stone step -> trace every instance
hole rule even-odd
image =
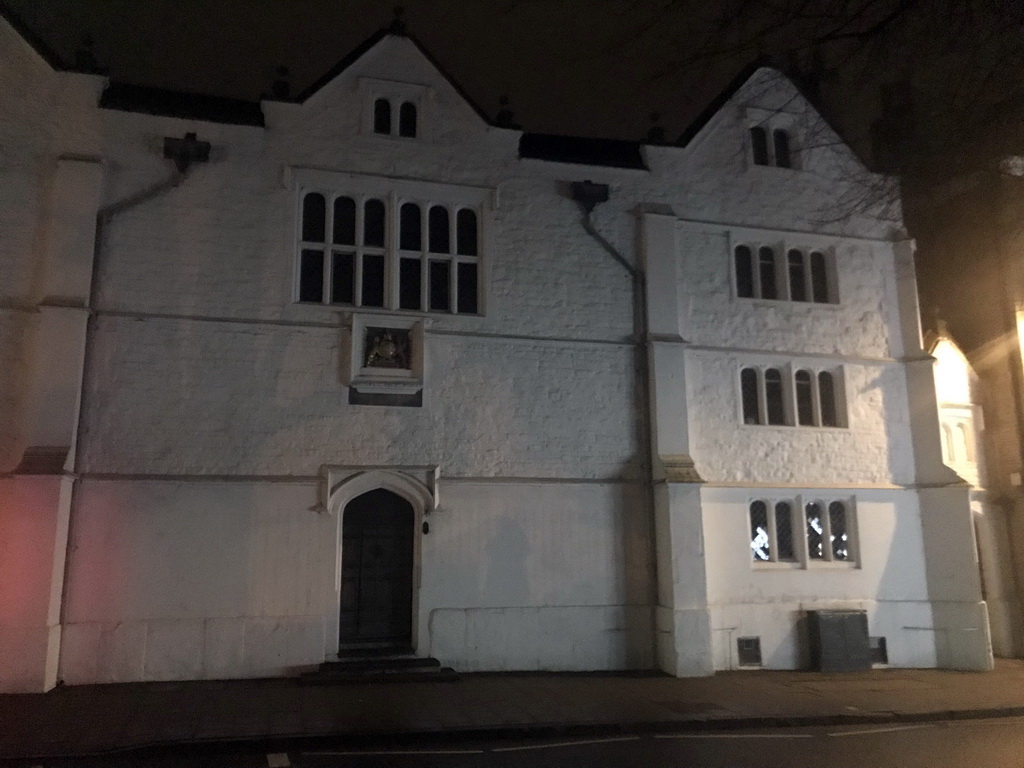
[[[351,650],[341,655],[338,661],[325,662],[315,671],[302,676],[303,681],[312,684],[325,684],[351,682],[369,682],[452,681],[458,678],[456,671],[448,667],[443,667],[436,658],[415,656],[411,652],[397,655],[392,651],[391,655],[373,654],[362,656],[355,656]]]

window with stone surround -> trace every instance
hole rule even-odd
[[[749,131],[749,158],[755,166],[765,166],[789,169],[796,168],[792,143],[792,128],[788,126],[780,127],[774,127],[762,123],[750,126]],[[774,116],[769,122],[777,121],[779,116]]]
[[[855,566],[853,504],[853,499],[823,499],[798,496],[784,499],[760,498],[750,501],[748,509],[749,535],[752,563],[757,564],[779,563],[812,568],[823,563],[840,563]]]
[[[733,250],[734,264],[734,288],[736,298],[762,299],[821,304],[838,304],[833,258],[826,250],[801,247],[790,247],[783,243],[768,243],[744,242],[736,245]]]
[[[318,182],[304,185],[299,189],[296,300],[303,303],[466,315],[482,314],[483,217],[487,206],[487,191],[434,184],[361,179],[350,184],[323,184],[332,174],[308,172]]]
[[[796,367],[788,365],[747,365],[740,369],[740,403],[741,417],[744,424],[813,427],[845,427],[841,370],[832,369],[821,370],[805,366]]]

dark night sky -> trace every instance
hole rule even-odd
[[[638,139],[647,131],[651,111],[660,112],[669,137],[674,138],[751,57],[745,56],[703,64],[698,71],[671,63],[685,49],[690,29],[702,22],[695,12],[669,0],[406,0],[403,4],[409,29],[488,115],[496,114],[499,96],[507,93],[517,120],[532,131]],[[130,82],[251,99],[267,92],[278,64],[290,67],[293,92],[299,92],[392,18],[393,0],[2,0],[36,34],[69,63],[85,34],[92,35],[96,57],[113,78]]]

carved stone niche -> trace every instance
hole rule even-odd
[[[347,352],[347,360],[343,360],[342,382],[361,396],[407,398],[422,392],[424,382],[423,349],[424,319],[378,314],[354,314],[349,316],[342,348]],[[366,404],[412,404],[414,403],[379,401]]]

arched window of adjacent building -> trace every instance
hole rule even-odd
[[[768,507],[766,503],[760,500],[751,502],[749,509],[750,521],[750,544],[753,560],[762,562],[771,560],[771,546],[769,533],[768,512]]]
[[[754,280],[751,249],[745,245],[740,245],[735,248],[734,252],[736,279],[736,286],[737,296],[743,298],[754,298]]]
[[[829,303],[830,300],[826,262],[824,254],[818,251],[813,251],[810,255],[812,294],[813,301],[817,303]]]
[[[956,446],[955,451],[956,455],[964,461],[972,461],[972,453],[968,447],[968,438],[967,431],[963,423],[958,423],[953,432]]]
[[[456,219],[457,255],[476,256],[478,252],[478,238],[477,217],[475,211],[465,208],[458,210]]]
[[[794,301],[807,301],[807,289],[806,272],[804,260],[804,254],[800,251],[792,248],[788,253],[788,269],[789,279],[790,299]]]
[[[797,407],[798,424],[804,426],[814,426],[814,420],[812,386],[813,380],[810,371],[800,370],[795,373],[795,387]]]
[[[405,102],[401,104],[399,112],[399,135],[402,137],[415,137],[417,134],[417,110],[415,105],[411,102]]]
[[[760,297],[766,299],[777,299],[776,273],[776,263],[774,250],[770,247],[766,246],[762,246],[759,250]]]
[[[755,369],[745,367],[741,372],[741,391],[743,418],[744,424],[759,424],[761,420],[759,411],[758,376]]]
[[[792,161],[790,149],[789,135],[785,130],[777,129],[773,131],[773,137],[775,160],[775,165],[779,167],[786,168],[792,167]]]
[[[965,449],[966,460],[971,463],[976,462],[974,434],[971,423],[961,423],[959,426],[963,433]]]
[[[840,501],[834,501],[829,504],[829,531],[831,546],[831,555],[833,560],[845,561],[850,559],[850,546],[847,522],[846,505]]]
[[[809,502],[805,507],[806,534],[808,545],[808,554],[811,559],[825,559],[824,540],[824,523],[821,505],[816,502]]]
[[[767,422],[771,425],[781,425],[786,423],[785,414],[783,382],[781,372],[774,368],[768,368],[764,373]]]
[[[750,129],[753,162],[758,165],[769,165],[769,158],[767,134],[765,129],[759,126],[755,126]]]
[[[821,418],[821,425],[827,427],[838,427],[838,411],[834,378],[832,373],[824,371],[818,374],[818,383]]]
[[[953,436],[951,427],[944,422],[941,426],[941,439],[944,458],[944,462],[951,463],[955,461],[955,457],[953,447]]]
[[[391,135],[391,106],[388,100],[384,98],[377,98],[374,103],[373,126],[374,133],[386,135]]]

